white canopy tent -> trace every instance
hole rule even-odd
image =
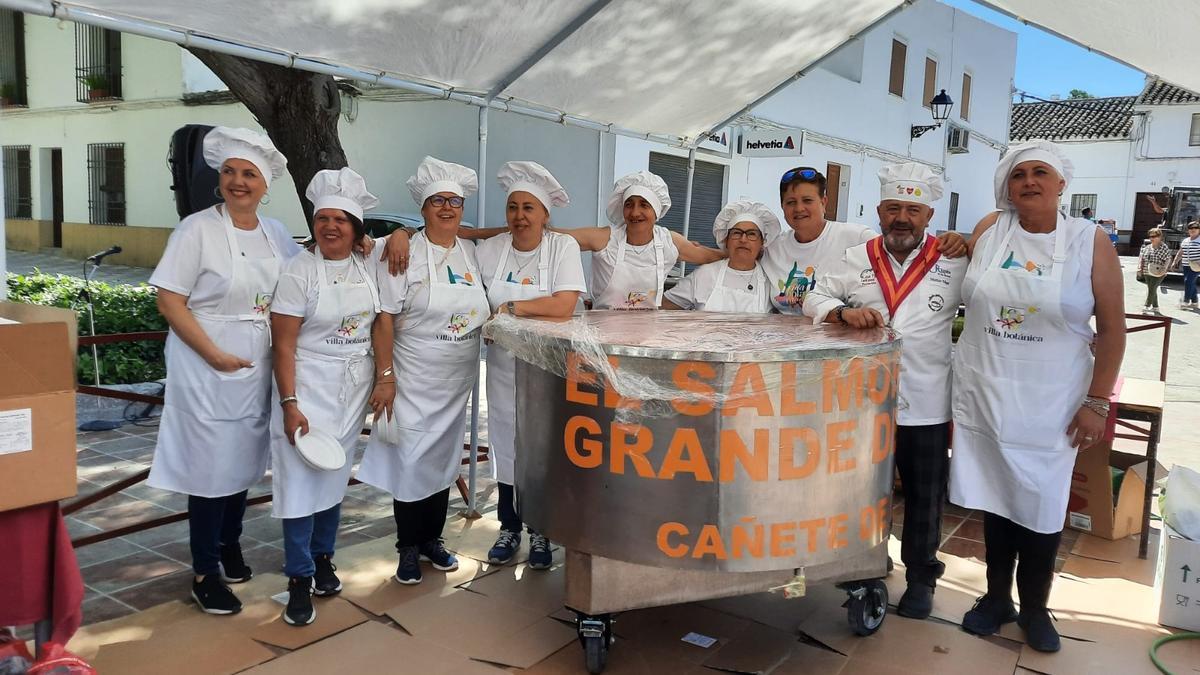
[[[496,108],[566,124],[691,148],[684,213],[685,232],[689,220],[695,147],[714,129],[722,127],[804,73],[827,54],[913,0],[577,0],[475,0],[469,3],[423,0],[141,0],[0,0],[0,7],[89,24],[262,61],[455,100],[480,107],[479,168],[486,167],[487,111]],[[1200,3],[1195,0],[982,0],[987,5],[1179,85],[1200,91],[1200,62],[1185,56],[1185,46],[1200,30]],[[482,209],[487,181],[483,179],[477,202]]]

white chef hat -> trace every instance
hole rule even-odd
[[[538,163],[530,161],[509,161],[501,167],[497,175],[497,179],[502,188],[506,190],[506,196],[518,191],[529,192],[547,208],[568,206],[569,196],[563,187],[547,169]]]
[[[885,164],[878,172],[881,188],[880,200],[898,200],[930,206],[942,197],[944,189],[942,177],[934,172],[928,165],[915,162]]]
[[[721,250],[726,250],[725,240],[728,233],[736,224],[746,222],[755,224],[762,233],[764,238],[764,246],[770,245],[782,232],[782,227],[779,220],[767,205],[744,197],[725,205],[717,215],[713,227],[713,234],[716,241]]]
[[[607,215],[611,223],[618,226],[623,224],[623,205],[630,196],[642,196],[652,207],[656,215],[656,220],[660,220],[672,206],[667,184],[661,177],[648,171],[642,170],[622,177],[616,181],[607,204]]]
[[[1029,161],[1042,161],[1054,168],[1066,184],[1064,190],[1070,183],[1073,177],[1074,169],[1073,163],[1066,155],[1061,146],[1045,140],[1036,140],[1010,147],[998,164],[994,177],[994,186],[997,209],[1008,210],[1013,208],[1008,195],[1008,178],[1018,164]]]
[[[412,197],[418,206],[423,206],[426,199],[435,194],[442,192],[450,192],[464,198],[474,194],[478,188],[478,178],[476,172],[471,168],[458,164],[444,161],[427,155],[418,166],[415,174],[406,181]]]
[[[233,158],[241,159],[251,162],[257,168],[269,187],[270,183],[284,173],[287,163],[286,157],[278,151],[267,135],[243,128],[233,128],[220,126],[212,129],[206,134],[203,144],[203,157],[210,167],[219,171],[227,160]]]
[[[364,178],[347,166],[339,170],[326,169],[315,173],[306,190],[306,196],[313,204],[314,214],[321,209],[327,208],[340,209],[354,216],[361,222],[365,210],[369,210],[378,205],[379,200],[368,191]]]

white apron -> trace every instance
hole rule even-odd
[[[1090,381],[1093,360],[1086,340],[1070,329],[1063,316],[1062,303],[1065,254],[1072,234],[1061,216],[1058,221],[1052,267],[1046,276],[1001,270],[1003,255],[1019,224],[1014,213],[1002,215],[992,240],[998,244],[984,254],[988,263],[962,286],[967,307],[965,329],[955,349],[953,414],[955,425],[950,483],[951,501],[961,506],[994,513],[1040,533],[1055,533],[1063,528],[1071,478],[1077,453],[1065,431],[1080,406]]]
[[[236,494],[256,484],[264,475],[268,464],[270,390],[272,374],[268,320],[270,305],[281,270],[281,254],[263,230],[273,257],[257,259],[241,256],[236,240],[233,222],[225,209],[219,209],[231,258],[231,277],[229,289],[215,312],[192,311],[194,317],[217,348],[251,362],[254,366],[226,373],[214,369],[170,330],[165,345],[167,376],[165,400],[148,486],[209,498]]]
[[[338,439],[347,456],[346,464],[338,471],[322,471],[308,466],[285,436],[278,389],[274,393],[271,419],[272,515],[277,518],[299,518],[323,511],[343,501],[354,459],[354,451],[364,422],[366,405],[373,383],[373,360],[370,355],[371,326],[379,310],[379,296],[372,277],[358,254],[351,254],[351,265],[359,270],[363,282],[328,284],[324,260],[319,250],[315,248],[318,274],[318,298],[313,316],[304,317],[298,337],[295,364],[295,393],[300,411],[307,418],[310,429],[322,429]]]
[[[459,474],[462,459],[466,406],[479,372],[480,328],[490,314],[487,292],[479,285],[453,284],[440,280],[433,258],[432,245],[425,246],[429,278],[428,301],[425,307],[405,307],[402,325],[396,334],[393,356],[397,387],[394,405],[395,424],[400,439],[396,445],[385,443],[378,434],[371,434],[357,476],[358,480],[387,491],[397,500],[405,502],[419,501],[452,485]],[[467,255],[464,259],[473,278],[481,279]]]
[[[725,285],[726,274],[729,269],[728,261],[724,261],[716,277],[714,287],[704,304],[703,311],[754,313],[770,313],[771,307],[767,286],[768,282],[761,265],[756,264],[750,282],[754,289],[742,289],[730,288]]]
[[[515,484],[515,421],[516,415],[515,356],[493,342],[487,349],[487,368],[486,389],[488,408],[487,421],[489,456],[495,481],[511,485]],[[544,235],[538,253],[538,286],[504,282],[502,277],[512,250],[511,246],[505,248],[487,290],[487,296],[493,311],[507,302],[533,299],[550,295],[549,245]]]
[[[655,258],[654,297],[645,297],[645,290],[649,289],[650,280],[645,278],[645,269],[624,264],[627,245],[627,229],[623,227],[612,227],[610,237],[617,238],[616,252],[611,263],[612,268],[605,286],[595,294],[594,309],[658,309],[661,305],[668,266],[665,253],[666,245],[670,238],[670,231],[660,226],[654,226],[652,243]],[[600,253],[593,256],[593,267],[611,265]]]

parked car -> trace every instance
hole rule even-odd
[[[380,237],[385,236],[401,227],[420,231],[424,226],[423,218],[417,213],[391,213],[369,212],[364,219],[364,224],[369,235],[373,237]],[[464,220],[461,225],[468,227],[475,227],[470,223]]]

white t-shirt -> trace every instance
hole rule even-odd
[[[319,293],[319,279],[316,255],[312,251],[304,250],[285,264],[278,283],[271,307],[271,312],[300,318],[314,316]],[[335,285],[342,283],[362,283],[364,279],[357,265],[353,264],[352,257],[339,260],[323,260],[328,284]],[[366,260],[364,265],[370,275],[373,266],[379,266],[374,261]]]
[[[658,280],[654,240],[636,247],[626,242],[622,265],[626,270],[627,287],[620,289],[622,299],[632,293],[639,297],[644,295],[649,306],[656,307],[662,304],[656,296],[658,292]],[[592,276],[593,295],[599,296],[606,290],[614,273],[616,259],[622,239],[627,238],[627,227],[610,227],[609,241],[606,247],[592,256]],[[662,239],[662,251],[664,274],[674,266],[678,259],[678,250],[668,229],[655,224],[653,237]],[[597,303],[595,309],[610,308]],[[644,303],[636,308],[646,308]]]
[[[258,227],[253,230],[235,229],[235,243],[241,256],[252,259],[262,259],[272,257],[272,252],[268,241],[262,227]]]
[[[163,254],[149,281],[150,284],[188,297],[189,309],[215,312],[229,289],[232,272],[232,261],[223,218],[218,210],[218,205],[191,215],[182,220],[170,237]],[[262,257],[262,249],[267,243],[262,235],[269,237],[283,264],[301,250],[285,226],[277,220],[261,217],[258,229],[236,237],[234,242],[250,257]]]
[[[533,251],[521,252],[513,249],[511,234],[505,233],[491,238],[479,245],[476,251],[480,272],[485,286],[490,285],[504,251],[508,249],[507,263],[500,276],[500,283],[510,283],[539,286],[540,282],[538,264],[541,248],[549,246],[549,280],[548,295],[561,291],[574,291],[587,292],[580,249],[575,239],[567,235],[551,232],[546,232],[541,243]]]
[[[816,286],[807,296],[804,310],[817,323],[822,323],[830,311],[842,305],[875,308],[902,336],[900,384],[897,417],[898,424],[908,426],[939,424],[950,420],[952,325],[961,301],[961,286],[967,267],[967,258],[949,259],[941,256],[897,309],[897,316],[891,316],[867,254],[867,245],[858,245],[846,251],[841,261],[826,268]],[[922,253],[918,247],[900,265],[890,254],[886,257],[898,282]]]
[[[698,267],[664,294],[665,298],[683,309],[704,311],[706,302],[713,291],[721,269],[727,266],[728,261],[721,260]],[[760,279],[760,266],[744,271],[728,268],[723,283],[724,287],[740,291],[763,292],[761,288],[757,288],[755,282]],[[748,309],[739,311],[752,311]]]
[[[482,283],[470,269],[480,270],[476,260],[475,245],[470,241],[459,239],[453,247],[449,249],[429,242],[424,233],[420,232],[411,239],[409,257],[410,263],[405,273],[393,276],[388,273],[387,266],[382,264],[377,267],[377,283],[379,287],[381,310],[393,314],[400,314],[407,309],[411,311],[423,311],[428,305],[430,277],[426,251],[431,249],[436,277],[439,283],[448,283],[457,285],[476,286]]]
[[[775,308],[782,313],[801,315],[806,294],[816,285],[818,271],[840,261],[848,248],[864,243],[879,234],[872,229],[861,224],[827,221],[820,235],[813,242],[803,243],[796,241],[793,231],[789,228],[767,248],[761,262],[769,280],[771,301]]]

